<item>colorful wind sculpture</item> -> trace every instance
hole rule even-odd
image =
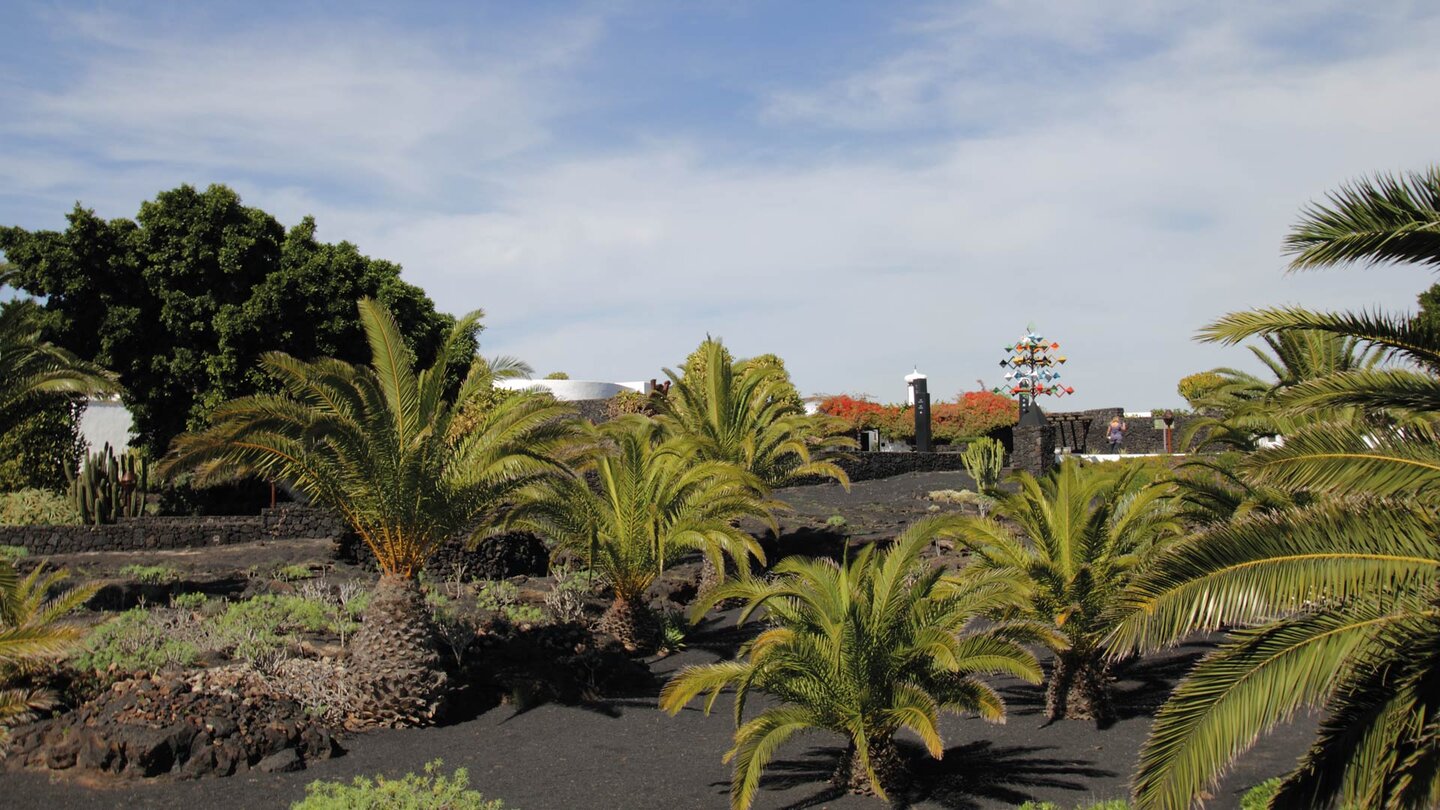
[[[1003,347],[1007,357],[999,362],[1000,367],[1009,369],[1004,374],[1005,384],[992,390],[997,394],[1009,394],[1018,398],[1022,415],[1028,411],[1031,401],[1037,396],[1045,395],[1059,397],[1074,393],[1074,388],[1056,382],[1062,377],[1057,368],[1068,359],[1057,353],[1060,347],[1058,342],[1046,342],[1043,335],[1036,333],[1032,324],[1027,329],[1026,335],[1014,344]]]

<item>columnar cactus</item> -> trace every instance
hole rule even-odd
[[[115,522],[122,517],[134,517],[142,515],[148,490],[148,469],[143,459],[133,452],[127,452],[117,457],[108,442],[100,453],[88,455],[82,465],[78,475],[71,476],[69,494],[87,524],[98,525]]]

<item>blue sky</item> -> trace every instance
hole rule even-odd
[[[7,0],[0,44],[0,223],[55,229],[76,200],[106,216],[133,216],[142,201],[181,183],[226,183],[288,224],[314,213],[323,239],[353,241],[369,254],[395,261],[447,311],[487,310],[484,348],[583,379],[645,379],[677,364],[706,333],[722,336],[738,354],[780,353],[803,392],[852,392],[899,400],[912,365],[928,373],[938,396],[997,382],[998,349],[1032,322],[1065,345],[1075,397],[1056,407],[1176,406],[1175,380],[1197,369],[1245,363],[1245,352],[1193,343],[1195,329],[1229,310],[1269,304],[1407,309],[1432,277],[1413,268],[1348,269],[1285,275],[1280,240],[1302,206],[1351,177],[1429,166],[1440,126],[1440,9],[1428,2],[1055,2],[867,3],[852,2],[380,3],[43,3]]]

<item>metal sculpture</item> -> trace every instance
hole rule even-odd
[[[1011,395],[1018,398],[1022,416],[1028,412],[1035,397],[1042,395],[1060,397],[1074,393],[1074,388],[1057,383],[1061,376],[1057,367],[1065,363],[1067,358],[1057,353],[1061,346],[1056,342],[1046,342],[1044,336],[1035,332],[1033,323],[1027,327],[1027,334],[1014,344],[1005,346],[1003,350],[1007,356],[998,363],[1003,368],[1010,369],[1004,374],[1005,384],[993,389],[993,393]]]

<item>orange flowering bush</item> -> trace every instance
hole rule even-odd
[[[985,435],[995,429],[1015,424],[1018,419],[1018,404],[1011,398],[984,391],[963,392],[955,401],[933,404],[931,411],[932,437],[940,443]],[[914,416],[911,406],[895,404],[887,405],[846,395],[829,397],[820,404],[820,411],[842,421],[846,433],[867,429],[877,429],[891,439],[914,439]]]

